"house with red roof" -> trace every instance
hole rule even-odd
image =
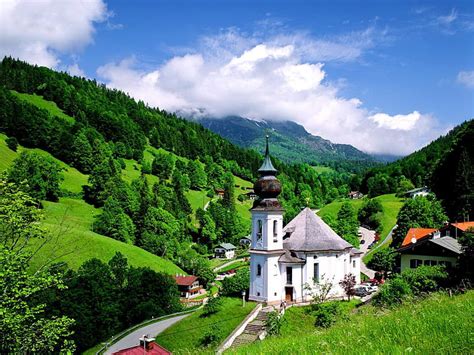
[[[176,275],[174,278],[178,286],[178,289],[180,293],[180,297],[188,299],[199,294],[200,291],[203,287],[199,283],[198,277],[193,275],[185,276]]]
[[[141,355],[145,354],[150,355],[172,355],[168,350],[156,343],[154,338],[149,338],[145,336],[140,339],[140,345],[124,349],[118,351],[113,353],[115,355]]]

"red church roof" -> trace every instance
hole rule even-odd
[[[174,276],[174,277],[176,281],[177,285],[182,286],[189,286],[193,284],[198,278],[199,277],[191,275],[189,276]]]
[[[149,345],[149,349],[147,349],[142,346],[138,345],[134,347],[123,349],[112,354],[116,355],[141,355],[145,354],[154,355],[171,355],[171,352],[162,347],[158,344],[152,341]]]
[[[414,237],[417,241],[421,239],[431,233],[437,230],[438,229],[428,228],[410,228],[405,237],[402,244],[402,247],[412,244],[412,240]]]

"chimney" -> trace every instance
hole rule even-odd
[[[143,336],[143,337],[139,339],[140,341],[140,347],[141,347],[147,351],[149,351],[153,349],[153,346],[155,338],[151,338],[146,335]]]
[[[433,231],[433,235],[432,239],[436,239],[440,238],[440,231],[438,230],[434,232]]]

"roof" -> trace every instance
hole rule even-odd
[[[457,254],[461,254],[462,252],[462,247],[458,242],[457,240],[451,237],[447,236],[443,237],[430,240],[429,242],[436,244],[440,246]]]
[[[296,255],[288,250],[286,250],[285,253],[280,256],[279,261],[284,263],[303,264],[305,263],[305,260],[297,257]]]
[[[266,139],[266,148],[265,157],[263,162],[261,166],[258,170],[259,173],[266,175],[275,175],[277,172],[272,163],[269,152],[269,146],[268,141],[269,137],[267,134]]]
[[[421,239],[431,233],[437,230],[438,229],[430,228],[410,228],[407,233],[402,243],[401,247],[407,246],[408,245],[412,243],[412,239],[415,238],[416,240],[417,241]]]
[[[124,349],[118,351],[113,353],[114,354],[127,355],[135,355],[152,354],[169,355],[172,353],[167,350],[158,344],[154,342],[150,343],[154,346],[150,349],[144,349],[143,346],[138,345],[136,346]]]
[[[284,248],[289,250],[308,251],[323,251],[344,250],[352,247],[353,246],[343,239],[338,235],[318,216],[309,208],[305,208],[291,221],[286,225],[283,231],[290,233],[290,237],[284,240]]]
[[[177,285],[182,286],[189,286],[193,284],[198,278],[197,276],[191,275],[189,276],[174,276],[174,277],[176,281]]]
[[[363,254],[363,252],[356,248],[352,248],[350,252],[351,257],[353,255],[359,255]]]
[[[233,244],[229,243],[222,243],[217,246],[225,249],[228,250],[236,249],[236,248]]]
[[[464,222],[456,223],[452,223],[452,225],[459,229],[463,231],[465,231],[470,228],[474,228],[474,221],[470,221],[472,222]]]
[[[416,193],[416,192],[428,190],[427,186],[423,186],[425,187],[415,188],[411,190],[406,191],[405,194]]]

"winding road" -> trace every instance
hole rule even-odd
[[[365,228],[361,227],[359,227],[359,231],[362,236],[361,240],[365,240],[364,244],[361,244],[359,249],[363,252],[363,254],[361,258],[361,264],[360,268],[362,273],[366,275],[370,278],[374,278],[375,274],[375,271],[368,268],[362,260],[362,257],[366,255],[369,251],[368,246],[374,241],[375,237],[375,232]]]
[[[165,319],[152,324],[147,325],[141,328],[135,330],[109,347],[104,354],[109,355],[122,349],[124,349],[139,345],[139,338],[146,334],[152,337],[154,337],[159,334],[172,325],[193,313],[192,312],[184,315],[179,315],[175,317]]]

